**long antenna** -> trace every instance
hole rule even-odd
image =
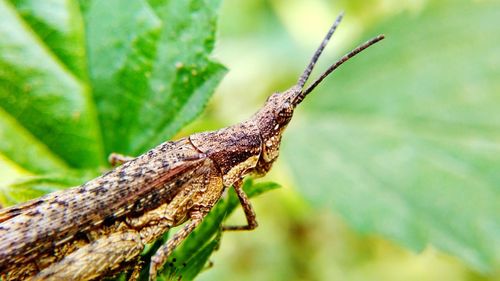
[[[304,86],[310,75],[319,57],[329,41],[337,27],[340,23],[343,17],[344,13],[343,12],[338,15],[338,16],[326,35],[322,42],[316,51],[311,59],[309,64],[300,77],[297,84],[301,88]]]
[[[348,60],[361,52],[372,45],[384,39],[386,37],[383,35],[379,35],[360,45],[345,55],[332,65],[318,78],[305,90],[295,98],[294,103],[296,105],[300,103],[307,95],[331,73],[341,65]]]

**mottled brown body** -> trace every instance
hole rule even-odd
[[[2,210],[0,214],[0,269],[5,280],[16,280],[30,276],[44,269],[50,272],[50,265],[55,264],[78,248],[82,253],[78,256],[86,256],[85,249],[90,245],[98,243],[103,239],[109,239],[110,234],[116,234],[111,240],[124,240],[123,245],[114,243],[121,252],[129,252],[128,256],[121,254],[119,259],[111,266],[98,271],[99,276],[135,258],[142,250],[144,244],[152,242],[171,227],[181,224],[189,218],[188,212],[195,209],[213,205],[219,198],[223,189],[221,176],[211,159],[194,148],[188,138],[173,142],[167,142],[107,173],[81,186],[61,192],[56,192],[21,205]],[[76,275],[68,279],[81,280],[93,279]],[[102,249],[110,253],[115,252],[109,249]],[[94,257],[94,263],[100,259]],[[54,276],[53,280],[61,279]]]
[[[89,280],[108,275],[134,261],[147,243],[151,243],[172,227],[179,225],[196,215],[203,217],[220,198],[225,186],[229,186],[249,173],[259,160],[261,141],[257,126],[250,121],[240,125],[213,132],[201,133],[173,142],[167,142],[107,173],[79,187],[51,194],[23,204],[0,211],[0,270],[5,280],[17,280],[35,276],[33,280]]]
[[[304,85],[320,54],[340,21],[340,15],[320,46],[298,83],[285,92],[273,94],[262,108],[248,121],[212,132],[198,133],[173,142],[166,142],[134,159],[124,159],[124,164],[91,181],[68,190],[53,193],[26,203],[0,210],[0,275],[3,280],[94,280],[116,273],[135,264],[145,245],[154,241],[171,228],[190,220],[151,258],[150,279],[154,280],[158,269],[162,266],[172,251],[202,220],[220,198],[225,188],[233,185],[247,217],[248,225],[223,227],[227,230],[248,230],[256,227],[255,214],[241,186],[241,180],[248,174],[263,175],[267,173],[278,156],[282,133],[291,119],[295,108],[317,84],[343,62],[384,37],[379,36],[352,51],[331,67],[305,91]]]

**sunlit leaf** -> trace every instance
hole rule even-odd
[[[126,6],[120,1],[61,1],[0,1],[0,139],[0,152],[20,169],[32,173],[29,178],[14,179],[22,183],[41,176],[58,180],[68,173],[86,175],[80,178],[87,180],[103,171],[109,153],[116,152],[137,155],[170,138],[201,112],[225,72],[224,66],[208,59],[214,44],[218,0],[207,3],[198,0],[186,1],[129,1]],[[40,194],[45,188],[33,193],[24,184],[22,188],[15,184],[1,187],[3,204],[11,204],[21,198],[27,199]]]

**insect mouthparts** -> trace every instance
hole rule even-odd
[[[316,86],[320,84],[323,80],[325,78],[341,65],[348,60],[374,44],[384,39],[386,37],[383,35],[378,35],[353,49],[338,60],[334,63],[325,71],[321,75],[304,90],[300,91],[294,99],[293,103],[296,105],[300,103],[309,93],[313,91]],[[320,45],[315,52],[308,65],[298,80],[297,84],[302,90],[307,81],[319,58],[330,39],[340,23],[344,15],[343,11],[336,19],[323,40]]]

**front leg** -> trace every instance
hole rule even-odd
[[[241,178],[233,184],[234,189],[236,193],[243,208],[247,221],[247,225],[237,226],[223,226],[223,231],[227,231],[254,230],[258,225],[255,212],[251,204],[249,199],[244,191],[243,191]]]

